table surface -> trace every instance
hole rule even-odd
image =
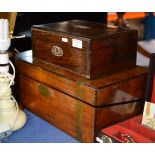
[[[8,139],[8,141],[7,142],[4,138],[2,141],[4,143],[79,143],[79,141],[78,141],[72,137],[60,130],[55,127],[37,116],[29,111],[27,110],[25,110],[27,117],[27,121],[25,126],[19,130],[14,132],[13,133]]]
[[[140,41],[137,43],[149,53],[152,54],[150,53],[155,53],[155,39],[151,40],[145,41]],[[140,66],[148,67],[149,65],[149,58],[142,54],[141,52],[137,51],[137,65]]]

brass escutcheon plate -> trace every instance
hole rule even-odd
[[[49,89],[47,89],[49,88],[44,85],[40,84],[38,87],[40,94],[45,97],[51,96],[51,93]]]
[[[53,46],[51,50],[52,54],[58,57],[59,57],[63,56],[63,52],[62,48],[61,48],[58,46]]]

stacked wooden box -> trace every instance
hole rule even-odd
[[[144,68],[136,66],[136,55],[137,33],[135,30],[128,29],[112,28],[102,24],[91,22],[77,20],[34,26],[32,27],[33,39],[33,56],[29,55],[30,51],[17,54],[16,65],[18,72],[18,80],[20,100],[24,106],[39,116],[82,142],[94,142],[95,138],[95,132],[103,128],[139,114],[142,112],[145,89],[147,70]]]

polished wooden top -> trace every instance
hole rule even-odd
[[[134,78],[143,74],[146,74],[148,71],[148,69],[143,67],[138,66],[134,68],[124,71],[124,70],[112,75],[104,76],[100,78],[90,80],[76,75],[75,74],[68,71],[64,71],[64,69],[51,63],[35,58],[32,55],[32,51],[25,51],[27,52],[22,52],[17,55],[16,58],[17,59],[30,64],[31,65],[35,66],[40,69],[38,70],[43,70],[51,73],[58,74],[60,73],[60,77],[74,81],[90,87],[94,89],[98,89],[112,85],[116,83]]]
[[[76,36],[87,38],[93,38],[100,37],[113,34],[117,34],[117,33],[133,31],[134,30],[128,29],[130,28],[125,28],[109,27],[107,25],[99,23],[87,21],[77,20],[70,20],[72,21],[67,21],[54,23],[39,25],[35,25],[31,28],[36,29],[37,29],[48,32],[64,33]]]

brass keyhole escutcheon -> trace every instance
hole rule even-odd
[[[63,56],[63,51],[61,47],[57,46],[53,46],[51,50],[52,54],[55,56],[59,57]]]
[[[51,93],[48,88],[44,85],[40,84],[38,87],[40,94],[45,97],[51,96]]]

